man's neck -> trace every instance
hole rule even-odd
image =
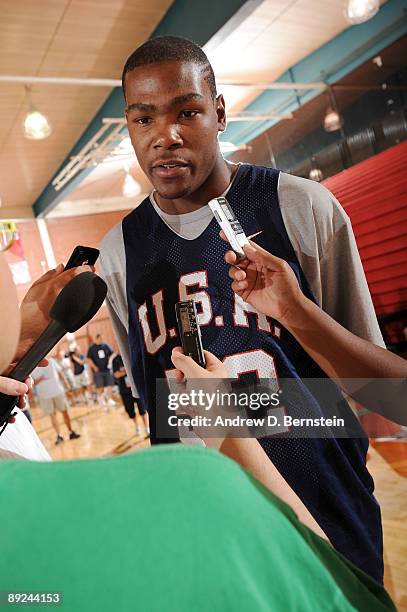
[[[219,196],[226,190],[234,176],[238,168],[238,164],[231,163],[221,158],[221,162],[216,164],[214,169],[206,181],[194,193],[182,198],[172,200],[163,198],[156,192],[154,192],[154,198],[156,203],[164,213],[177,215],[195,211],[203,207],[212,199]]]

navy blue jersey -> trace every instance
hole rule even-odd
[[[229,246],[219,238],[219,225],[213,220],[196,240],[184,239],[169,228],[147,199],[124,219],[122,225],[126,259],[126,284],[129,318],[129,344],[133,376],[143,404],[150,412],[153,434],[157,416],[168,409],[164,406],[156,406],[156,379],[165,377],[174,367],[170,358],[173,347],[180,344],[175,317],[175,305],[179,300],[194,299],[198,309],[204,348],[223,360],[232,376],[237,377],[255,370],[260,378],[293,378],[296,384],[295,400],[287,410],[295,416],[314,416],[341,411],[353,425],[352,438],[335,438],[332,432],[326,431],[321,438],[275,436],[258,440],[266,453],[318,522],[336,549],[377,580],[382,581],[383,571],[380,509],[373,495],[373,481],[366,468],[367,439],[333,382],[329,394],[320,392],[317,385],[307,384],[306,378],[326,378],[324,373],[287,331],[277,326],[273,320],[259,313],[233,293],[224,255]],[[277,189],[279,172],[272,169],[242,164],[226,197],[247,235],[263,231],[255,240],[258,244],[289,263],[295,272],[302,290],[310,299],[314,300],[287,234],[279,207]]]

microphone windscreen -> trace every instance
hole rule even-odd
[[[50,311],[50,317],[55,321],[61,324],[65,331],[74,332],[87,323],[96,313],[102,305],[107,293],[107,285],[100,277],[92,272],[83,272],[73,278],[70,282],[66,284],[57,297]]]

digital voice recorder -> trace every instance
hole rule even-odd
[[[201,335],[195,302],[192,300],[178,302],[176,305],[176,314],[179,332],[180,337],[184,354],[189,356],[204,369],[206,367],[206,363],[202,344]]]
[[[225,197],[219,197],[211,200],[208,204],[225,235],[232,249],[240,260],[246,257],[242,247],[247,244],[250,244],[239,222]]]

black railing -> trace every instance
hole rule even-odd
[[[407,113],[405,108],[390,114],[385,118],[358,132],[347,136],[315,153],[313,162],[309,159],[305,159],[294,167],[288,168],[279,168],[299,176],[308,177],[312,167],[318,167],[322,172],[322,177],[327,178],[401,142],[407,139]],[[276,156],[277,165],[278,167],[278,156]]]

